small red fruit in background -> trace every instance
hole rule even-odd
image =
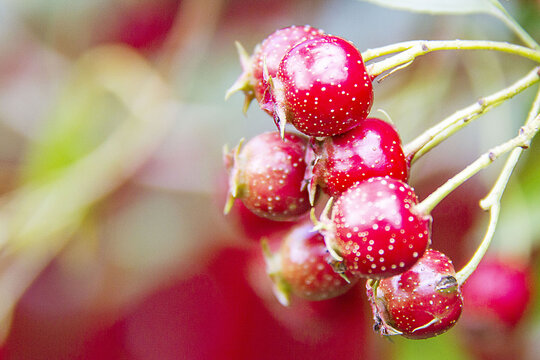
[[[412,339],[422,339],[436,336],[445,332],[451,328],[459,318],[462,311],[463,301],[460,288],[455,277],[456,273],[450,259],[440,252],[431,249],[426,251],[423,257],[409,270],[397,276],[381,280],[376,288],[372,288],[368,282],[367,290],[368,296],[371,302],[375,321],[375,328],[383,335],[400,335]]]
[[[322,231],[329,249],[336,252],[336,258],[342,257],[343,264],[353,275],[371,278],[383,278],[400,274],[408,269],[421,258],[429,243],[429,228],[431,217],[415,212],[414,207],[417,203],[417,199],[412,188],[399,180],[377,177],[356,184],[341,195],[336,201],[332,209],[332,219],[328,219],[324,213],[321,223]]]
[[[288,51],[281,62],[276,76],[273,80],[272,99],[275,103],[275,115],[278,128],[283,128],[286,122],[293,124],[298,130],[307,135],[319,137],[332,136],[343,133],[358,125],[366,118],[373,103],[373,93],[371,80],[367,72],[360,53],[356,47],[349,42],[339,37],[326,35],[299,43]]]
[[[481,326],[493,326],[508,329],[514,329],[522,319],[531,301],[532,287],[531,270],[526,264],[515,261],[492,257],[483,259],[477,268],[467,280],[463,287],[463,293],[466,304],[465,315],[463,321],[464,325],[477,328]]]
[[[113,13],[115,20],[113,24],[109,26],[105,20],[105,29],[96,29],[98,34],[101,32],[108,32],[105,37],[110,41],[117,41],[143,51],[155,50],[164,43],[169,32],[173,26],[178,9],[182,2],[181,0],[147,0],[145,1],[132,1],[119,3],[117,13]]]
[[[243,146],[241,144],[231,151],[225,154],[225,161],[229,174],[229,199],[226,205],[226,214],[230,209],[235,198],[240,199],[246,207],[257,215],[273,220],[284,221],[294,220],[307,212],[310,208],[308,194],[303,181],[306,167],[305,156],[307,141],[303,136],[287,132],[282,140],[278,132],[268,132],[255,136]]]
[[[531,304],[533,288],[533,276],[531,267],[523,259],[495,256],[488,253],[463,285],[463,293],[465,306],[462,318],[460,322],[461,338],[466,348],[479,360],[500,360],[525,358],[525,351],[527,338],[521,330],[527,331],[518,325],[525,319],[528,309]]]
[[[343,294],[351,288],[355,282],[347,279],[353,277],[349,274],[338,274],[331,265],[335,261],[326,248],[323,236],[318,232],[313,230],[313,223],[308,219],[293,228],[284,236],[278,253],[272,255],[267,248],[268,271],[276,289],[278,298],[284,305],[288,305],[291,293],[301,298],[314,301],[318,301],[336,297]]]
[[[263,75],[267,70],[269,77],[275,77],[280,63],[287,51],[295,45],[306,40],[315,38],[325,34],[322,30],[306,25],[304,26],[291,26],[277,30],[264,39],[262,43],[255,48],[254,54],[250,57],[238,42],[237,45],[243,69],[243,72],[235,83],[227,92],[227,97],[239,90],[243,91],[246,97],[245,110],[254,97],[260,103],[261,107],[271,115],[274,110],[263,105],[269,100],[264,98],[269,88],[268,79]]]
[[[404,156],[400,138],[394,126],[382,120],[375,118],[368,118],[355,128],[343,134],[332,137],[328,137],[321,141],[311,140],[314,162],[312,171],[313,175],[310,180],[310,194],[315,194],[317,184],[328,194],[332,196],[339,195],[352,186],[355,182],[366,180],[373,177],[382,177],[387,176],[405,182],[408,178],[408,163]]]

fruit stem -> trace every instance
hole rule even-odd
[[[456,279],[461,286],[475,270],[490,246],[497,224],[500,211],[500,202],[510,177],[524,149],[519,147],[512,151],[494,185],[486,197],[480,201],[480,206],[485,210],[489,210],[490,214],[490,219],[486,233],[480,245],[471,259],[456,275]],[[539,89],[527,118],[526,125],[535,121],[535,115],[537,122],[540,115],[540,88]]]
[[[488,226],[486,232],[482,241],[480,245],[471,259],[456,275],[456,279],[460,287],[476,269],[478,265],[487,251],[491,243],[498,221],[500,210],[500,203],[498,202],[491,205],[489,210],[490,218]],[[515,155],[511,157],[515,159]]]
[[[429,214],[437,204],[441,201],[450,193],[481,170],[488,166],[498,158],[518,147],[525,149],[529,147],[531,139],[536,135],[540,128],[540,116],[537,116],[521,127],[517,136],[495,147],[483,154],[476,160],[437,189],[415,207],[418,212],[422,214]]]
[[[417,57],[434,51],[447,50],[490,50],[514,54],[534,61],[540,63],[540,51],[522,46],[504,42],[477,40],[417,40],[393,44],[379,48],[366,50],[362,55],[363,61],[368,61],[386,55],[398,52],[400,53],[391,57],[369,65],[367,67],[368,74],[373,77],[399,66],[409,63]]]
[[[457,111],[426,131],[404,146],[404,151],[407,158],[411,164],[429,151],[473,120],[509,99],[520,93],[534,84],[540,81],[540,67],[536,67],[525,76],[513,84],[508,87],[482,98],[465,108]]]
[[[533,49],[540,50],[540,46],[521,26],[506,10],[500,3],[498,0],[489,0],[499,11],[496,15],[500,20],[504,22],[507,27],[511,30],[528,46]]]

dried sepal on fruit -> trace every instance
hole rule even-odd
[[[236,81],[226,93],[226,98],[239,91],[243,91],[245,95],[244,113],[253,99],[256,99],[264,110],[273,116],[273,111],[272,107],[265,106],[268,88],[268,76],[275,77],[280,63],[287,51],[295,45],[306,40],[315,38],[325,34],[322,30],[307,25],[303,26],[293,26],[295,25],[276,30],[255,47],[253,55],[249,55],[242,45],[238,41],[236,44],[243,72]],[[265,78],[264,72],[266,67],[267,74]]]

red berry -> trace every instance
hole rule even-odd
[[[330,248],[337,252],[337,257],[342,257],[344,264],[349,271],[357,276],[373,278],[383,278],[393,276],[401,273],[413,266],[423,254],[429,243],[429,228],[431,217],[416,212],[414,207],[417,203],[417,198],[412,189],[407,184],[395,179],[378,177],[357,183],[338,198],[332,208],[332,220],[323,217],[322,222],[326,241]]]
[[[326,248],[323,236],[318,232],[313,230],[313,224],[309,219],[295,227],[284,237],[279,253],[269,257],[269,272],[280,292],[287,300],[290,293],[305,299],[319,301],[339,296],[349,290],[353,284],[337,273],[331,265],[335,261]],[[343,274],[349,278],[353,277],[349,274]]]
[[[259,102],[264,110],[273,116],[273,108],[269,108],[265,105],[269,98],[265,96],[269,87],[268,80],[264,75],[265,65],[269,76],[275,77],[280,63],[287,51],[295,45],[306,40],[318,37],[324,34],[322,30],[306,25],[301,27],[293,26],[280,29],[271,34],[260,44],[256,47],[253,55],[250,58],[240,46],[239,50],[243,69],[243,73],[229,91],[228,94],[240,90],[244,91],[246,98],[246,108],[254,97]]]
[[[460,288],[455,277],[456,273],[450,259],[440,252],[433,250],[427,250],[422,258],[409,270],[397,276],[381,280],[377,288],[372,288],[368,283],[367,290],[368,296],[372,304],[375,322],[375,328],[383,335],[394,335],[398,334],[411,339],[422,339],[436,336],[448,330],[456,323],[462,311],[463,301]]]
[[[231,152],[225,155],[225,160],[229,173],[229,199],[225,210],[226,214],[232,206],[234,197],[240,199],[249,210],[262,217],[282,221],[293,220],[306,213],[310,208],[307,191],[303,182],[306,165],[304,160],[305,156],[307,140],[298,134],[286,133],[283,141],[277,132],[267,132],[254,137],[242,147],[240,145]]]
[[[308,218],[309,214],[292,221],[276,221],[261,217],[255,214],[245,206],[241,200],[234,200],[230,210],[227,215],[229,223],[233,232],[232,236],[239,240],[254,241],[258,246],[261,239],[282,235],[286,233],[303,218]],[[229,189],[229,177],[225,168],[221,171],[216,175],[216,186],[213,198],[217,208],[223,209],[226,203]]]
[[[532,290],[531,271],[529,267],[524,264],[505,259],[491,258],[485,258],[467,280],[463,288],[463,292],[466,304],[464,323],[468,328],[495,327],[505,329],[514,329],[523,317],[530,302]]]
[[[310,191],[315,194],[315,189],[318,184],[331,196],[339,195],[352,186],[355,182],[366,180],[373,177],[382,177],[386,176],[406,182],[408,178],[408,163],[404,155],[401,145],[401,141],[395,128],[390,124],[377,118],[368,118],[357,127],[343,134],[325,138],[322,142],[312,141],[312,148],[314,152],[314,163],[312,171],[313,175],[310,180]]]
[[[278,30],[267,37],[256,50],[253,56],[253,69],[252,69],[254,81],[254,95],[259,102],[262,102],[269,86],[267,79],[264,79],[264,67],[265,65],[269,76],[273,78],[277,73],[279,65],[287,51],[296,45],[306,40],[321,37],[324,33],[322,30],[314,28],[308,25],[301,27],[292,26]]]
[[[326,35],[302,42],[290,49],[281,61],[277,74],[273,82],[274,87],[272,92],[278,127],[283,127],[285,122],[290,122],[300,131],[308,135],[320,137],[337,135],[346,132],[359,124],[367,117],[373,101],[373,93],[371,80],[367,72],[360,53],[351,43],[338,37]]]

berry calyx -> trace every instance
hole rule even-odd
[[[430,227],[431,217],[414,211],[417,199],[412,188],[398,180],[385,177],[378,177],[357,183],[346,191],[337,199],[332,207],[331,219],[323,212],[319,226],[325,237],[325,241],[328,247],[352,274],[356,276],[372,278],[386,278],[402,273],[414,265],[422,256],[430,242]]]
[[[238,91],[243,91],[245,95],[244,113],[254,97],[261,105],[261,107],[272,115],[272,109],[264,106],[267,101],[264,100],[269,86],[267,78],[265,80],[265,68],[266,66],[267,76],[275,77],[280,63],[287,51],[295,45],[306,40],[315,38],[325,34],[322,30],[307,25],[303,26],[291,26],[277,30],[271,34],[258,45],[256,47],[252,56],[250,56],[238,41],[236,45],[243,71],[239,78],[227,92],[226,98]]]
[[[288,132],[282,140],[279,134],[272,132],[267,132],[254,137],[244,145],[240,144],[231,151],[225,151],[225,164],[229,172],[229,186],[228,199],[224,212],[228,213],[234,203],[234,199],[240,199],[247,208],[257,215],[273,220],[286,221],[294,220],[309,210],[310,206],[307,192],[303,182],[306,165],[304,159],[306,150],[307,140],[302,136]]]
[[[284,237],[278,253],[272,255],[266,246],[264,247],[268,265],[268,272],[273,281],[276,288],[278,299],[285,304],[289,303],[290,294],[312,301],[318,301],[333,298],[343,294],[351,288],[355,281],[349,281],[346,272],[340,274],[334,271],[332,265],[335,261],[327,250],[323,236],[318,232],[313,230],[313,225],[309,219],[294,227]]]
[[[310,150],[314,152],[312,169],[308,169],[313,175],[309,180],[309,188],[310,194],[315,194],[318,185],[330,196],[338,196],[357,182],[374,177],[382,177],[387,176],[405,182],[408,178],[408,163],[404,155],[400,138],[394,126],[382,120],[375,118],[368,118],[358,126],[343,134],[331,137],[327,137],[320,141],[312,139]]]
[[[523,318],[531,300],[532,288],[532,277],[531,270],[526,264],[501,258],[489,257],[483,259],[467,280],[463,286],[463,293],[466,303],[464,323],[468,328],[480,329],[482,327],[495,327],[508,330],[514,329]]]
[[[282,132],[286,122],[293,124],[296,129],[307,135],[317,137],[332,136],[346,132],[359,124],[366,118],[373,103],[373,93],[371,80],[367,72],[360,53],[356,47],[346,40],[335,36],[326,35],[302,42],[290,49],[281,61],[276,77],[271,79],[275,121]]]
[[[463,301],[460,287],[455,277],[455,270],[450,259],[440,252],[431,249],[426,251],[423,257],[409,270],[399,275],[381,280],[375,288],[369,280],[367,286],[367,293],[371,303],[375,322],[374,328],[383,335],[400,335],[412,339],[423,339],[439,335],[447,331],[458,321],[462,311]]]

